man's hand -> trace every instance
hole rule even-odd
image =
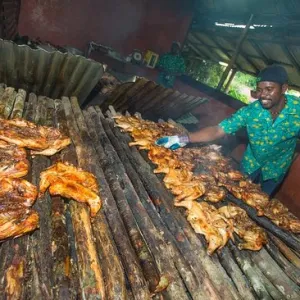
[[[169,149],[174,150],[186,146],[186,145],[188,142],[188,137],[172,136],[165,136],[156,140],[155,144],[159,146],[162,146]]]

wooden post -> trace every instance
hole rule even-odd
[[[247,24],[242,33],[237,44],[235,51],[230,61],[223,74],[217,87],[217,90],[221,90],[221,89],[223,86],[224,82],[225,82],[230,70],[231,70],[236,61],[237,57],[238,57],[240,48],[241,48],[242,44],[246,37],[249,29],[251,25],[254,16],[252,13]]]
[[[225,86],[224,91],[226,93],[228,92],[230,85],[234,78],[236,74],[237,70],[238,69],[232,69],[232,71],[228,80]]]

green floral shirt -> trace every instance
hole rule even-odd
[[[168,87],[172,87],[174,83],[176,76],[176,74],[183,74],[185,71],[185,63],[183,57],[180,55],[174,55],[170,53],[169,53],[162,55],[159,60],[157,66],[158,67],[162,68],[162,70],[159,76],[159,80],[161,85]]]
[[[275,120],[274,122],[269,111],[263,108],[260,102],[256,101],[247,106],[240,109],[229,118],[222,121],[219,125],[227,134],[234,133],[243,127],[246,127],[249,138],[249,144],[246,150],[242,161],[242,165],[245,171],[250,174],[261,168],[263,177],[263,180],[278,179],[281,175],[286,173],[291,164],[297,141],[299,136],[300,124],[300,99],[286,94],[287,103],[285,107]]]

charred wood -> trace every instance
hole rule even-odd
[[[300,251],[300,241],[298,238],[294,238],[291,234],[281,229],[266,217],[258,217],[255,209],[249,206],[243,202],[243,201],[236,198],[231,195],[228,195],[227,198],[229,201],[234,203],[245,210],[250,218],[254,220],[257,224],[264,228],[279,238],[287,245],[296,251]]]
[[[240,297],[232,282],[219,262],[217,263],[213,262],[207,255],[197,236],[186,220],[181,214],[178,209],[173,207],[173,198],[163,185],[159,179],[154,175],[150,166],[142,157],[140,153],[133,147],[131,148],[132,153],[131,162],[139,175],[150,197],[161,217],[164,221],[167,227],[175,238],[177,242],[177,246],[181,253],[186,259],[197,274],[202,273],[204,269],[207,273],[209,278],[221,297],[228,297],[225,299],[237,299]],[[122,134],[120,138],[124,138],[128,144],[130,138],[126,135]]]
[[[26,91],[22,89],[19,89],[17,94],[16,95],[15,101],[12,112],[11,113],[10,117],[11,119],[18,118],[22,118],[22,115],[24,110],[24,106],[26,98]]]
[[[1,117],[6,119],[9,117],[14,105],[16,94],[17,94],[14,88],[10,87],[7,87],[2,95],[2,96],[0,99],[0,115]]]
[[[92,232],[90,216],[87,208],[84,204],[74,201],[70,201],[69,206],[72,219],[78,263],[78,273],[82,296],[81,297],[88,299],[104,299],[105,295],[104,281],[102,271],[97,253],[96,246],[94,242],[94,237]],[[69,134],[72,138],[75,145],[79,165],[85,169],[86,166],[82,165],[82,161],[79,160],[83,151],[81,139],[77,125],[75,120],[70,102],[68,98],[64,97],[62,100],[65,113],[66,122],[69,130]]]
[[[269,241],[267,245],[265,246],[267,250],[276,262],[278,264],[288,277],[289,277],[298,285],[300,285],[300,268],[298,268],[289,261],[280,251],[270,238],[269,237]]]
[[[265,276],[287,299],[300,299],[300,291],[296,284],[289,278],[268,253],[265,249],[261,249],[260,251],[256,252],[248,252],[251,258],[255,265],[259,267],[259,268]]]
[[[90,107],[89,112],[90,118],[97,128],[98,138],[95,129],[93,133],[93,136],[100,141],[102,145],[105,145],[104,152],[106,156],[110,156],[110,161],[114,161],[115,168],[111,172],[115,172],[122,186],[130,190],[124,193],[134,216],[130,217],[135,219],[143,235],[146,240],[151,252],[155,258],[156,264],[161,274],[161,279],[173,278],[173,282],[171,282],[168,291],[171,297],[185,297],[184,286],[183,286],[175,268],[168,260],[167,253],[163,254],[169,248],[163,241],[160,234],[153,225],[149,217],[144,210],[141,202],[135,191],[138,182],[134,182],[135,190],[133,187],[128,177],[124,168],[124,159],[122,163],[114,149],[110,143],[110,141],[106,135],[99,115]],[[156,270],[152,269],[147,277],[152,276],[157,277],[157,274],[152,272]],[[157,286],[158,280],[153,287],[153,288]],[[99,153],[101,153],[101,149],[99,149]],[[148,272],[144,269],[144,273]],[[193,278],[191,278],[194,282]]]
[[[28,250],[29,244],[29,234],[15,239],[8,241],[2,243],[0,251],[0,283],[0,295],[4,296],[8,299],[26,299],[27,287],[31,284],[32,280],[31,263],[31,258]],[[27,181],[31,181],[32,174],[30,169],[26,177]],[[27,115],[33,118],[34,116],[34,111],[29,110]],[[20,113],[23,114],[23,110],[20,109]],[[4,88],[3,91],[4,94]]]
[[[271,234],[269,234],[269,237],[274,243],[278,248],[291,263],[299,269],[300,269],[300,259],[297,254],[278,238]]]
[[[30,252],[32,259],[32,266],[33,280],[31,288],[28,295],[30,299],[53,299],[53,272],[52,274],[53,263],[52,256],[50,254],[52,249],[51,246],[51,237],[52,233],[51,226],[51,199],[48,194],[38,199],[33,206],[40,216],[39,229],[32,234],[30,238]],[[38,97],[37,106],[32,108],[36,110],[34,122],[40,125],[47,125],[47,106],[48,104],[53,106],[53,101],[45,97]],[[40,173],[49,166],[49,158],[38,156],[32,159],[32,183],[38,186]],[[49,113],[53,113],[52,109]]]
[[[112,195],[108,193],[107,195],[103,195],[108,202],[104,202],[107,209],[104,208],[108,221],[113,233],[115,241],[119,249],[125,271],[131,286],[132,291],[134,296],[139,299],[147,299],[151,296],[146,285],[146,282],[141,269],[137,258],[133,248],[127,235],[125,227],[117,208],[115,201]],[[85,142],[85,145],[90,145],[89,149],[85,149],[92,154],[92,143],[88,134],[86,125],[81,112],[78,105],[73,100],[72,105],[73,111],[77,121],[81,125],[79,125],[82,137]],[[84,149],[79,149],[78,150],[78,154],[79,158],[84,152]],[[116,186],[110,185],[111,192],[113,193]],[[98,176],[101,176],[101,172],[98,168]],[[87,157],[90,154],[86,154]]]

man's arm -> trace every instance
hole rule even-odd
[[[202,143],[206,142],[210,142],[221,138],[225,136],[226,134],[222,127],[218,126],[213,126],[204,128],[196,132],[190,133],[188,134],[189,142],[194,143],[202,142]]]
[[[215,126],[207,127],[198,131],[193,133],[189,133],[188,135],[184,136],[166,136],[159,138],[156,142],[157,145],[174,150],[180,147],[184,147],[187,143],[195,143],[200,142],[204,143],[213,141],[223,137],[227,134],[231,134],[236,132],[242,127],[246,126],[248,115],[248,107],[243,107],[234,114],[229,118],[224,120],[219,124]]]

